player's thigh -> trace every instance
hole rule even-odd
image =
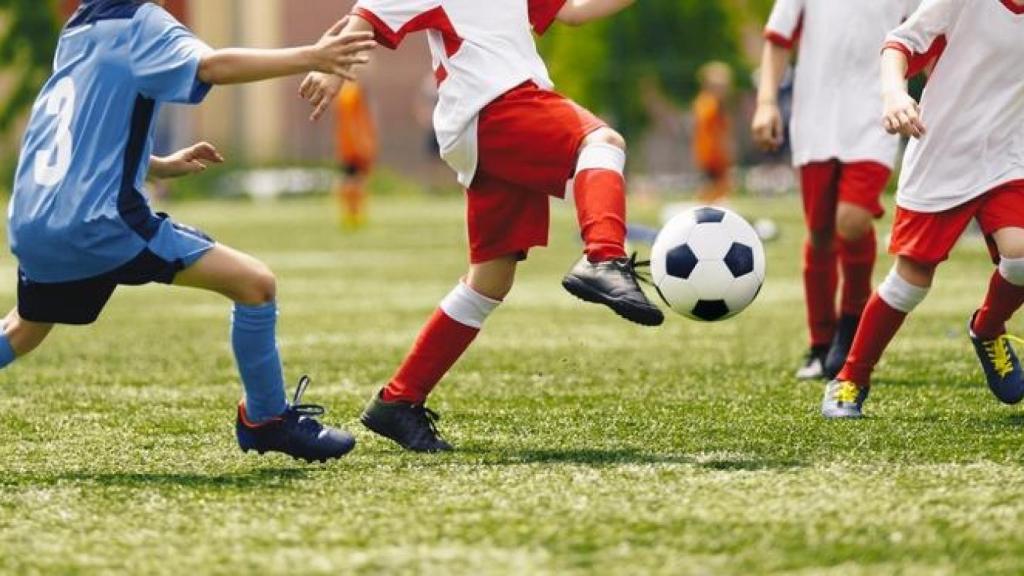
[[[599,131],[607,125],[572,101],[552,92],[536,91],[523,98],[512,97],[492,104],[481,116],[478,133],[479,172],[512,183],[538,193],[561,197],[564,193],[566,182],[573,176],[581,146],[587,137]]]
[[[896,260],[896,269],[899,276],[909,284],[922,288],[927,288],[931,287],[938,264],[936,263],[920,261],[906,256],[898,256]]]
[[[237,302],[254,305],[267,303],[276,299],[276,279],[269,267],[254,257],[222,244],[217,244],[194,264],[178,273],[174,280],[174,285],[209,290],[219,293]]]
[[[924,213],[898,208],[893,225],[890,248],[890,252],[894,255],[925,266],[934,267],[948,259],[950,253],[977,213],[978,202],[973,202],[944,212],[934,213]]]

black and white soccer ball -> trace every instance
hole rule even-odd
[[[712,322],[731,318],[746,309],[758,295],[765,279],[766,262],[763,244],[754,228],[745,220],[734,212],[719,207],[698,207],[676,215],[661,230],[653,246],[651,257],[652,279],[661,297],[675,312],[695,320]]]

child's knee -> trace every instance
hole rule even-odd
[[[1006,229],[998,231],[995,235],[995,240],[1000,256],[1005,259],[1024,259],[1024,230],[1020,229]]]
[[[466,278],[467,285],[483,296],[496,300],[502,300],[507,297],[514,284],[518,258],[514,256],[496,259],[485,263],[472,265]]]
[[[1000,259],[999,268],[1000,275],[1009,283],[1019,287],[1024,287],[1024,257],[1019,257],[1004,256]]]
[[[584,146],[594,144],[604,144],[612,146],[623,151],[627,151],[627,144],[624,137],[616,131],[610,128],[604,127],[588,135],[584,141]]]
[[[249,273],[243,286],[240,287],[236,300],[241,304],[252,305],[266,304],[276,300],[277,284],[276,277],[269,267],[261,263]]]
[[[930,290],[932,276],[934,275],[934,267],[929,267],[901,258],[896,266],[878,288],[878,296],[891,307],[905,313],[910,313],[923,302]]]
[[[836,232],[839,237],[847,241],[855,241],[860,239],[870,233],[873,227],[873,218],[871,213],[861,207],[847,204],[840,204],[837,211],[836,224]]]

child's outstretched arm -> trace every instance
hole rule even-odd
[[[783,120],[778,101],[780,86],[791,57],[792,49],[768,40],[763,49],[758,87],[757,105],[752,124],[752,132],[755,143],[764,151],[774,152],[782,145],[784,136]]]
[[[247,83],[315,71],[349,79],[351,66],[367,62],[365,53],[376,46],[372,33],[348,29],[349,18],[340,21],[333,27],[315,44],[301,47],[281,49],[249,49],[233,48],[214,51],[204,56],[200,62],[198,74],[199,81],[209,84],[217,85]]]
[[[211,164],[219,164],[225,161],[223,157],[213,145],[206,142],[201,142],[165,157],[151,156],[149,168],[149,176],[156,179],[174,178],[202,172]]]
[[[920,138],[926,134],[926,128],[921,118],[919,104],[908,92],[906,78],[909,67],[909,58],[903,51],[888,46],[882,53],[881,75],[884,104],[884,112],[883,123],[887,131],[891,134],[900,134],[907,137]]]
[[[561,23],[572,26],[578,26],[613,15],[632,5],[635,0],[568,0],[558,13],[556,19]]]

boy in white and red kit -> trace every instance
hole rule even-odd
[[[783,142],[782,116],[778,104],[779,87],[794,48],[798,50],[791,133],[794,165],[799,169],[808,237],[804,250],[804,279],[810,346],[805,362],[796,373],[798,379],[834,378],[845,360],[872,287],[871,282],[877,251],[873,220],[884,213],[880,199],[890,177],[898,153],[898,138],[887,134],[877,121],[882,105],[877,70],[877,50],[888,32],[901,23],[915,8],[919,0],[874,0],[870,2],[834,0],[776,0],[766,30],[757,109],[753,123],[754,140],[765,150],[776,151]],[[837,311],[840,276],[842,288]]]
[[[986,236],[997,267],[981,308],[970,319],[968,331],[992,392],[1004,403],[1013,404],[1024,398],[1021,366],[1004,325],[1024,302],[1024,0],[925,0],[917,11],[888,37],[883,54],[884,124],[888,131],[913,138],[904,159],[890,250],[897,258],[896,266],[868,303],[845,368],[827,387],[821,411],[826,418],[859,418],[870,388],[872,371],[909,312],[923,301],[931,285],[937,265],[944,261],[971,220],[977,220]],[[929,63],[935,63],[920,105],[906,92],[905,76]]]
[[[625,144],[622,137],[589,112],[556,92],[535,46],[534,33],[543,34],[556,20],[575,25],[611,15],[631,5],[631,0],[362,0],[355,5],[349,31],[373,30],[380,45],[396,49],[408,34],[426,30],[440,93],[434,119],[442,155],[467,189],[470,266],[468,273],[440,304],[392,380],[370,403],[361,420],[370,429],[410,450],[428,452],[452,449],[435,430],[436,415],[423,406],[430,392],[474,340],[484,321],[511,291],[517,265],[531,248],[546,245],[549,231],[549,197],[562,197],[568,181],[575,177],[573,190],[586,254],[562,281],[567,291],[584,300],[606,305],[622,317],[642,325],[655,326],[664,322],[662,312],[645,297],[637,282],[633,263],[625,253]],[[315,107],[314,118],[319,116],[338,90],[341,79],[313,73],[302,86],[302,93]]]

